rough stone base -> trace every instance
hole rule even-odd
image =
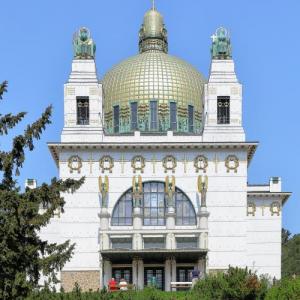
[[[99,271],[62,271],[61,274],[61,285],[66,292],[72,291],[74,287],[76,282],[78,283],[82,290],[83,291],[87,291],[91,290],[95,291],[99,289],[100,287],[100,275]]]

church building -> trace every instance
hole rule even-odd
[[[60,272],[61,286],[66,290],[72,290],[76,281],[84,290],[104,288],[113,276],[118,282],[122,277],[139,289],[146,287],[154,278],[158,288],[169,291],[173,282],[191,282],[191,272],[196,266],[202,276],[226,270],[230,266],[246,267],[260,274],[267,274],[271,277],[281,278],[281,244],[282,208],[290,194],[281,191],[281,177],[272,177],[267,184],[248,185],[248,169],[259,142],[246,140],[242,116],[242,85],[236,76],[229,33],[224,27],[218,28],[212,38],[210,71],[208,79],[187,62],[168,54],[168,33],[162,16],[154,6],[145,15],[139,34],[139,54],[127,59],[115,66],[102,77],[98,77],[95,58],[96,48],[88,28],[80,28],[73,38],[74,55],[70,75],[64,87],[64,124],[60,142],[52,142],[48,145],[61,179],[85,177],[85,182],[77,192],[63,195],[66,202],[64,214],[59,212],[42,234],[44,238],[59,243],[69,240],[76,245],[73,257]]]

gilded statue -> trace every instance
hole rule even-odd
[[[230,59],[232,58],[232,54],[231,43],[229,33],[225,28],[221,27],[216,30],[216,32],[212,37],[212,44],[211,51],[212,59]]]
[[[79,59],[91,59],[95,58],[96,46],[96,45],[90,35],[90,31],[87,28],[83,27],[79,29],[79,31],[74,34],[73,43],[74,54],[74,58]]]

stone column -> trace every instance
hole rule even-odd
[[[171,282],[176,282],[177,280],[177,274],[176,270],[177,272],[176,267],[177,267],[176,260],[175,258],[172,258],[171,263]],[[172,292],[172,289],[171,290]]]
[[[104,288],[103,279],[103,260],[101,255],[100,253],[99,262],[99,277],[100,275],[99,282],[100,290]]]
[[[204,230],[208,230],[208,221],[209,213],[206,206],[201,206],[198,213],[198,218],[199,220],[198,225],[199,229]]]
[[[198,214],[199,221],[198,224],[198,228],[202,231],[199,236],[199,245],[200,249],[208,249],[208,221],[209,213],[206,206],[201,206],[199,211]]]
[[[142,214],[141,207],[134,207],[133,212],[133,228],[134,230],[138,230],[142,229],[142,222],[143,218]]]
[[[168,233],[166,237],[166,249],[176,249],[176,244],[175,235],[172,233]]]
[[[166,219],[166,228],[169,229],[175,229],[175,221],[176,217],[175,208],[173,207],[169,207],[167,208]]]
[[[109,228],[109,223],[110,215],[107,210],[107,208],[103,208],[105,207],[101,208],[101,212],[98,215],[100,219],[100,229],[101,231],[106,230],[110,229]]]
[[[138,262],[138,283],[137,288],[139,289],[143,289],[144,287],[144,263],[142,259],[139,259]]]
[[[136,234],[133,234],[133,250],[141,250],[142,248],[142,235],[138,233],[134,233]]]
[[[105,286],[109,286],[108,285],[109,280],[112,278],[112,265],[110,261],[108,260],[104,260],[103,265],[104,263],[103,272],[104,274],[103,279],[104,277],[103,281],[103,285]]]
[[[206,259],[204,258],[202,258],[198,260],[198,264],[197,265],[198,269],[200,272],[201,278],[203,278],[206,274]]]
[[[171,282],[171,258],[169,258],[165,260],[165,291],[169,291],[172,289],[170,288]]]
[[[135,286],[137,289],[138,285],[138,258],[134,258],[132,262],[132,282]]]

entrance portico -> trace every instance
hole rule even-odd
[[[162,290],[169,291],[171,290],[171,281],[186,281],[191,280],[190,274],[194,267],[197,267],[202,274],[206,273],[205,265],[207,250],[195,249],[174,250],[160,249],[134,250],[116,250],[112,249],[100,251],[103,261],[103,285],[107,286],[109,280],[113,276],[118,282],[121,278],[125,278],[128,283],[132,283],[137,289],[143,289],[145,286],[150,285],[154,276],[157,287]]]

